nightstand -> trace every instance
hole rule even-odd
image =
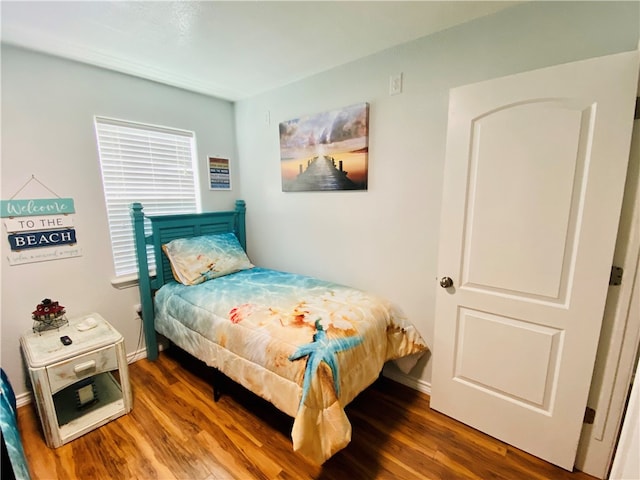
[[[28,368],[34,396],[47,445],[55,449],[131,411],[132,402],[123,336],[96,312],[82,317],[70,319],[68,325],[61,328],[40,333],[28,332],[20,338],[23,355]],[[61,336],[68,336],[73,343],[64,346],[61,341]]]

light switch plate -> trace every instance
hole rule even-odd
[[[396,95],[402,93],[402,86],[403,82],[402,73],[398,73],[390,76],[389,83],[389,95]]]

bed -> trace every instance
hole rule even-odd
[[[426,344],[416,329],[393,304],[370,293],[306,276],[272,270],[254,266],[246,255],[245,202],[238,199],[234,210],[198,214],[146,216],[140,203],[131,204],[139,274],[139,284],[143,323],[148,359],[155,360],[158,355],[156,333],[162,334],[174,344],[266,400],[294,419],[291,435],[294,450],[317,464],[323,463],[351,441],[351,426],[344,410],[345,406],[379,377],[385,362],[393,360],[407,373],[427,350]],[[156,263],[155,273],[149,269],[148,255],[153,255]]]

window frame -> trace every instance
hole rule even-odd
[[[110,283],[119,288],[136,285],[138,277],[133,230],[128,207],[134,202],[139,202],[144,206],[146,215],[157,215],[191,213],[201,213],[202,206],[196,135],[193,131],[95,115],[94,122],[97,151],[107,218],[112,261],[115,276]],[[150,257],[150,268],[155,264]]]

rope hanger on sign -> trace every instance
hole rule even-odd
[[[41,181],[33,174],[32,174],[30,178],[17,190],[9,199],[9,200],[13,200],[18,194],[32,182],[34,181],[41,185],[43,187],[58,198],[63,198],[55,192]]]

